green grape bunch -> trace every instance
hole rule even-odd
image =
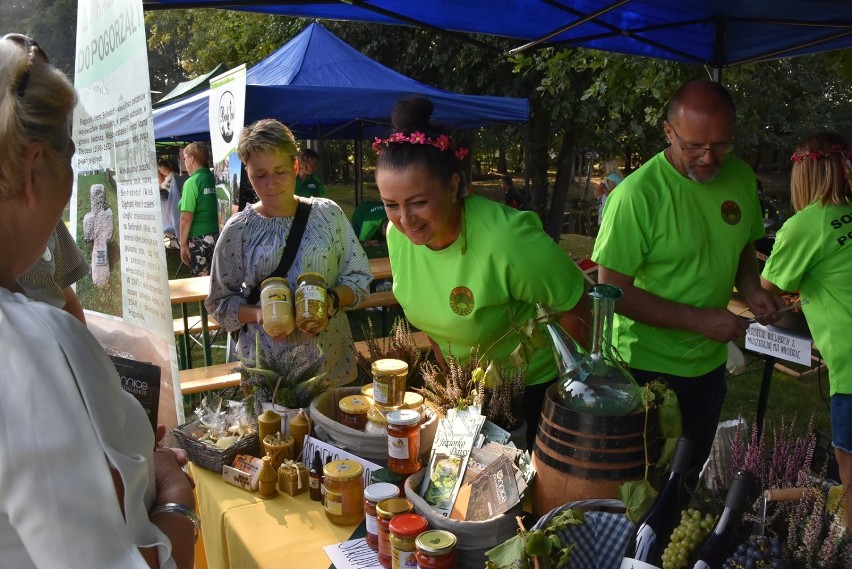
[[[690,556],[704,541],[711,532],[715,523],[715,516],[708,514],[703,514],[694,507],[681,511],[681,519],[679,524],[673,531],[668,545],[662,555],[662,569],[683,569],[687,567]]]

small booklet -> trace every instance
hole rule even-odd
[[[153,429],[156,433],[157,426],[160,388],[161,370],[159,366],[145,362],[140,362],[118,356],[110,356],[119,376],[123,390],[133,395],[142,406],[148,417]]]
[[[471,521],[481,521],[488,520],[507,511],[521,501],[516,481],[516,469],[509,458],[501,454],[496,460],[486,467],[484,471],[459,491],[457,499],[450,517],[456,519]]]
[[[420,491],[425,501],[431,505],[444,516],[449,516],[462,482],[472,448],[485,419],[472,407],[460,410],[450,410],[445,417],[439,420],[430,458]]]

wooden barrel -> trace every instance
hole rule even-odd
[[[645,475],[646,456],[645,437],[646,414],[643,410],[627,415],[603,416],[570,410],[558,403],[557,385],[553,384],[547,391],[536,436],[532,462],[537,474],[532,486],[532,498],[533,514],[542,516],[554,508],[579,499],[618,498],[617,487],[624,481],[642,479]],[[650,459],[653,463],[658,457],[660,450],[659,440],[648,436]],[[656,416],[649,414],[647,421],[649,428],[656,425]]]

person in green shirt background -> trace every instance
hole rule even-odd
[[[802,308],[814,340],[829,369],[830,409],[833,444],[845,493],[846,527],[852,529],[852,350],[849,345],[849,333],[852,328],[852,150],[842,137],[833,133],[818,133],[805,138],[792,156],[791,191],[792,205],[796,212],[777,233],[774,245],[761,277],[763,287],[772,292],[799,292],[801,298],[808,301]]]
[[[218,210],[215,179],[209,168],[207,147],[194,141],[182,150],[185,164],[190,176],[184,184],[179,205],[180,215],[180,231],[179,240],[181,260],[184,264],[188,265],[193,276],[206,276],[210,274],[210,266],[216,241],[219,235]]]
[[[300,169],[296,181],[296,186],[295,195],[303,197],[327,197],[327,192],[321,180],[314,174],[319,164],[320,155],[312,149],[304,149],[299,156]]]

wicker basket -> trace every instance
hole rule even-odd
[[[254,456],[259,456],[259,441],[257,433],[248,436],[226,449],[220,449],[197,440],[190,434],[201,424],[197,420],[178,427],[172,430],[178,446],[187,452],[189,460],[198,465],[214,472],[222,473],[224,465],[231,465],[237,454],[248,454]]]

